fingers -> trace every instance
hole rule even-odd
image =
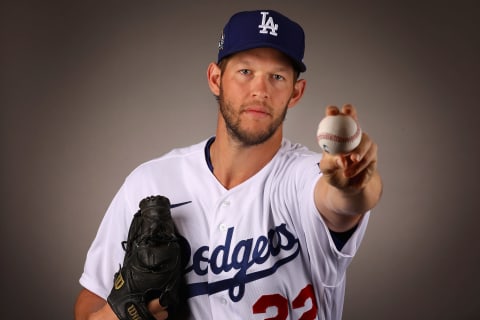
[[[375,169],[377,161],[377,152],[378,146],[373,141],[369,139],[368,135],[364,133],[362,138],[362,142],[349,157],[351,158],[350,165],[348,165],[345,170],[345,177],[353,177],[368,169],[369,167],[373,167]]]
[[[363,159],[370,153],[372,152],[372,148],[376,155],[376,151],[377,146],[376,145],[365,132],[362,132],[362,137],[359,144],[352,152],[347,155],[352,162],[359,162]]]
[[[356,120],[358,120],[357,117],[357,113],[356,109],[353,105],[349,104],[344,104],[341,110],[336,106],[332,105],[327,106],[326,108],[325,115],[328,116],[338,115],[340,114],[344,115],[348,115],[352,117]]]
[[[158,299],[154,299],[148,303],[148,309],[153,316],[158,320],[164,320],[168,318],[168,312],[166,307],[161,306]]]
[[[373,142],[367,134],[363,132],[361,144],[351,153],[344,155],[332,155],[324,153],[324,154],[320,162],[320,169],[324,175],[328,183],[340,189],[347,191],[354,192],[363,188],[375,173],[377,164],[377,156],[378,148],[377,144]]]
[[[340,114],[340,110],[335,106],[331,105],[332,106],[327,106],[325,114],[327,116],[331,116]]]
[[[345,115],[348,115],[352,117],[357,120],[357,112],[355,107],[350,104],[346,104],[342,107],[342,111],[341,113]]]

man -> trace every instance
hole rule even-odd
[[[379,201],[382,190],[381,179],[376,169],[377,146],[364,132],[360,145],[348,155],[316,154],[283,138],[283,123],[288,109],[296,105],[304,93],[306,81],[298,76],[307,69],[303,63],[304,33],[302,27],[274,10],[238,12],[226,24],[219,45],[218,62],[209,64],[207,76],[210,89],[217,98],[219,109],[215,136],[196,145],[175,150],[157,159],[142,164],[129,175],[110,205],[89,251],[80,282],[84,287],[78,298],[75,309],[76,319],[118,319],[105,301],[113,285],[112,278],[124,258],[120,243],[125,240],[130,222],[140,200],[146,196],[158,194],[168,197],[172,204],[172,215],[179,233],[185,240],[189,260],[184,271],[191,319],[341,319],[345,284],[345,272],[363,237],[371,210]],[[346,104],[341,110],[334,106],[326,107],[326,115],[345,114],[357,118],[356,108]],[[169,311],[154,300],[149,303],[149,309],[157,319],[166,319]]]

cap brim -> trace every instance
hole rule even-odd
[[[295,69],[300,72],[305,72],[306,68],[305,64],[301,61],[296,60],[291,53],[287,52],[281,47],[274,44],[270,42],[255,42],[236,47],[222,53],[219,57],[218,62],[224,58],[232,55],[239,52],[257,48],[272,48],[277,50],[281,52],[285,55],[291,60],[293,64]]]

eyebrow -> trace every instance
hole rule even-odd
[[[285,64],[275,64],[272,69],[276,71],[273,72],[289,72],[292,68],[294,69],[290,64],[286,63]],[[252,65],[252,63],[247,59],[240,59],[233,63],[236,65],[244,65],[248,67]]]

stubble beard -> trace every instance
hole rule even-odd
[[[270,123],[264,130],[250,131],[242,128],[242,121],[239,114],[235,114],[230,102],[225,100],[222,88],[220,88],[220,93],[217,97],[220,112],[226,124],[227,132],[231,138],[245,146],[254,146],[259,145],[269,140],[283,123],[286,117],[288,107],[285,106],[281,114]]]

